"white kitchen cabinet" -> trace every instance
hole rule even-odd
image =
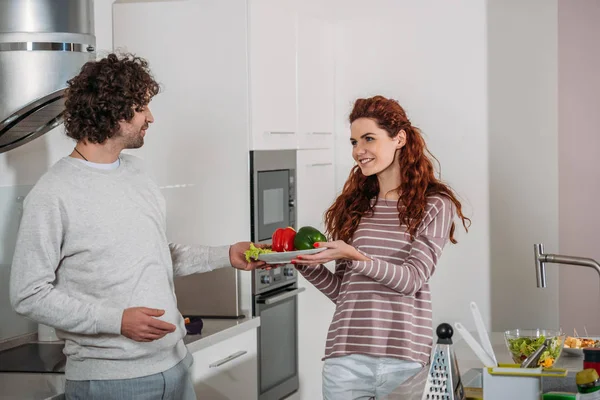
[[[170,241],[187,244],[222,245],[249,239],[250,230],[250,207],[248,161],[250,148],[248,144],[249,126],[247,11],[247,0],[134,1],[121,1],[113,4],[113,43],[115,50],[126,50],[146,59],[155,78],[161,84],[161,92],[149,103],[156,122],[150,125],[143,148],[130,151],[135,155],[144,159],[156,178],[166,199],[167,209],[167,233]],[[250,308],[251,274],[239,273],[242,307]],[[186,277],[187,281],[203,281],[234,272],[226,269]],[[236,281],[232,276],[229,287],[222,286],[223,291],[235,291]]]
[[[299,355],[299,398],[303,400],[322,399],[322,375],[323,359],[325,352],[326,338],[335,309],[334,303],[324,295],[302,276],[300,274],[298,282],[299,288],[304,288],[305,292],[298,296],[298,329],[299,335],[298,339]],[[329,269],[333,271],[333,267],[328,265]]]
[[[298,51],[297,70],[298,88],[298,149],[333,148],[334,114],[334,58],[332,28],[329,22],[321,18],[300,12],[298,19]]]
[[[221,400],[256,399],[258,395],[258,384],[257,373],[258,369],[257,358],[257,342],[256,329],[252,329],[241,334],[214,345],[193,353],[194,363],[191,368],[191,374],[197,398],[202,399]]]
[[[333,149],[318,149],[316,150],[298,150],[296,158],[297,194],[297,226],[300,227],[307,225],[312,226],[324,232],[324,213],[331,205],[335,198],[335,181],[334,158]]]
[[[247,239],[250,231],[250,211],[248,162],[249,152],[248,140],[249,124],[248,102],[247,21],[246,0],[195,0],[191,1],[159,1],[114,3],[113,8],[114,47],[132,52],[146,59],[155,78],[161,85],[161,91],[150,104],[155,120],[149,127],[144,146],[132,153],[144,159],[153,172],[167,200],[167,228],[170,240],[179,243],[200,243],[206,245],[221,245]],[[143,23],[133,24],[139,17],[143,16]],[[217,195],[230,192],[234,195]]]
[[[305,293],[298,297],[299,365],[299,395],[302,400],[316,399],[321,398],[322,382],[321,374],[322,368],[322,361],[327,333],[335,307],[333,303],[304,278],[300,275],[298,283],[299,287],[307,289]],[[334,155],[332,149],[320,149],[318,150],[298,150],[296,167],[297,181],[297,227],[312,226],[324,232],[324,212],[328,209],[335,199],[334,170]],[[335,267],[328,265],[331,270]]]
[[[249,41],[251,117],[251,149],[256,150],[285,149],[295,149],[297,145],[296,91],[297,21],[297,13],[295,7],[295,0],[249,0]]]

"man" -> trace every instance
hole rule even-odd
[[[11,303],[18,313],[57,329],[58,336],[66,341],[66,399],[196,399],[188,371],[192,358],[182,340],[185,335],[184,320],[178,311],[174,291],[173,276],[191,274],[231,266],[244,270],[262,267],[264,263],[246,263],[243,252],[249,248],[249,241],[221,247],[189,246],[170,244],[166,237],[165,201],[157,185],[145,171],[141,160],[120,151],[142,147],[148,126],[154,121],[148,105],[159,90],[145,60],[129,55],[121,57],[111,54],[102,60],[86,63],[78,76],[69,81],[65,106],[65,127],[67,135],[77,141],[73,152],[59,161],[39,180],[26,199],[12,267],[10,289]]]

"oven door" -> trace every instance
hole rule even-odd
[[[258,330],[258,357],[259,369],[258,373],[259,387],[259,400],[278,400],[298,390],[298,352],[297,295],[305,288],[297,288],[295,284],[286,288],[255,296],[255,315],[260,316],[260,326]]]
[[[273,232],[279,228],[284,228],[291,225],[290,216],[290,170],[275,170],[273,171],[259,171],[257,174],[257,198],[256,223],[257,237],[253,241],[262,241],[271,239]]]

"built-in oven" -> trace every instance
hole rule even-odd
[[[258,333],[258,400],[280,400],[298,390],[298,326],[297,295],[305,289],[297,287],[297,272],[291,264],[274,268],[253,271],[252,284],[253,314],[262,318]],[[276,229],[290,226],[296,228],[295,193],[295,172],[296,158],[295,151],[254,151],[250,153],[251,187],[251,240],[256,243],[270,244],[272,235]]]
[[[279,400],[298,390],[299,385],[298,374],[298,350],[297,295],[305,288],[297,288],[297,283],[293,281],[290,285],[265,293],[254,296],[254,305],[255,315],[260,317],[261,321],[258,333],[259,370],[258,374],[259,400]]]

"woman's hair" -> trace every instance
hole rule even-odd
[[[411,125],[404,110],[397,101],[380,96],[365,99],[357,99],[349,118],[350,123],[361,118],[371,119],[393,139],[403,129],[406,133],[406,141],[397,158],[400,168],[400,185],[397,189],[399,193],[398,207],[399,219],[413,239],[424,217],[427,204],[427,197],[438,194],[448,197],[453,203],[466,231],[471,220],[463,215],[461,205],[450,187],[436,178],[434,168],[429,156],[436,160],[429,152],[419,129]],[[373,212],[372,200],[379,195],[379,183],[376,175],[364,176],[357,164],[352,169],[341,193],[325,215],[327,233],[335,240],[350,241],[363,215]],[[457,243],[454,237],[455,225],[453,221],[449,234],[451,243]]]
[[[93,143],[103,143],[119,132],[119,121],[130,121],[134,116],[134,111],[141,111],[159,91],[159,85],[152,77],[146,60],[129,54],[119,57],[115,54],[109,54],[106,58],[96,61],[91,61],[84,64],[79,74],[70,80],[66,92],[65,110],[64,117],[66,134],[77,141],[84,140]]]

